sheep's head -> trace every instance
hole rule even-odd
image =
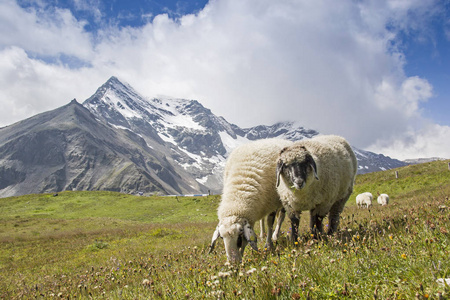
[[[223,238],[228,261],[232,263],[237,263],[241,262],[243,253],[247,244],[250,244],[253,249],[257,251],[257,237],[248,221],[245,219],[233,217],[227,217],[220,221],[213,235],[211,244],[210,249],[210,253],[213,249],[217,239],[221,236]]]
[[[277,181],[276,185],[279,186],[280,180],[280,176],[283,176],[290,187],[299,190],[305,187],[308,179],[312,174],[318,181],[317,168],[316,163],[308,150],[304,146],[295,144],[281,150],[277,163],[277,169],[276,173]]]

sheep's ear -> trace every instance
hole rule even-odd
[[[213,250],[215,246],[215,244],[217,240],[220,236],[219,228],[219,224],[216,228],[215,232],[213,234],[211,243],[210,248],[208,254],[210,254]]]
[[[315,162],[313,158],[312,157],[312,156],[307,157],[309,158],[309,162],[311,167],[312,167],[314,174],[314,175],[317,180],[319,180],[319,178],[317,172],[317,167]]]
[[[284,164],[280,158],[280,160],[279,159],[277,163],[276,176],[277,180],[276,181],[276,187],[278,187],[280,183],[280,178],[282,170],[283,172]]]
[[[255,233],[251,227],[250,224],[246,224],[244,227],[244,236],[245,238],[253,249],[256,251],[258,251],[257,244],[257,237]]]

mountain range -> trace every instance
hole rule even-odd
[[[221,191],[223,168],[228,154],[237,146],[253,140],[276,137],[295,141],[316,136],[319,132],[305,128],[293,122],[283,122],[268,126],[262,125],[249,128],[241,128],[214,114],[197,101],[164,97],[149,99],[139,94],[131,86],[112,76],[107,82],[97,89],[95,93],[81,104],[74,99],[67,105],[32,117],[0,129],[0,197],[4,197],[34,193],[53,193],[64,190],[108,190],[129,193],[186,194],[217,193]],[[390,169],[406,165],[404,162],[353,147],[358,160],[359,167],[358,174]]]

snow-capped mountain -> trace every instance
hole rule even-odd
[[[278,123],[270,126],[262,125],[250,128],[241,128],[216,115],[195,100],[189,100],[168,98],[148,99],[139,94],[129,85],[113,76],[81,105],[75,100],[64,106],[35,116],[0,129],[0,197],[67,190],[110,190],[124,192],[136,192],[168,194],[220,193],[222,186],[222,171],[229,153],[239,145],[260,139],[277,137],[295,141],[316,136],[318,132],[291,122]],[[359,174],[398,167],[406,164],[382,155],[354,148],[359,164]]]
[[[160,141],[160,150],[169,153],[173,163],[181,166],[201,183],[207,186],[215,192],[220,191],[222,170],[227,156],[237,146],[253,140],[278,137],[295,141],[311,137],[320,134],[316,131],[304,128],[293,122],[278,123],[271,126],[262,125],[243,129],[226,121],[223,117],[218,117],[195,100],[190,100],[167,98],[147,99],[139,94],[129,85],[120,81],[116,77],[112,77],[92,96],[82,104],[99,118],[108,123],[119,128],[125,128],[139,134],[145,139],[152,139]],[[389,169],[405,165],[403,162],[378,154],[354,148],[359,164],[359,173],[364,173]]]

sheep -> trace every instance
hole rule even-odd
[[[329,223],[328,234],[330,235],[337,230],[340,215],[352,191],[357,170],[357,160],[351,147],[344,138],[337,136],[319,136],[311,139],[299,141],[281,150],[278,158],[276,175],[277,179],[277,189],[283,205],[290,217],[293,224],[292,232],[293,240],[297,241],[299,218],[302,211],[310,210],[310,228],[316,239],[323,230],[322,220],[328,213]]]
[[[211,240],[210,253],[214,248],[215,243],[219,236],[223,238],[228,261],[232,263],[241,261],[243,253],[248,242],[254,250],[257,250],[257,237],[253,230],[255,222],[268,215],[268,233],[266,243],[266,248],[272,248],[271,234],[276,212],[282,205],[275,187],[276,161],[278,155],[282,148],[292,144],[293,142],[280,139],[264,139],[239,146],[230,155],[226,163],[224,173],[224,183],[222,197],[217,211],[219,222]]]
[[[376,193],[378,194],[377,203],[380,204],[382,206],[384,206],[388,204],[389,202],[389,196],[386,194],[381,194],[378,192]]]
[[[370,208],[372,205],[373,195],[369,192],[363,192],[365,193],[358,194],[356,197],[356,203],[358,206],[358,208],[365,208],[363,207]]]

